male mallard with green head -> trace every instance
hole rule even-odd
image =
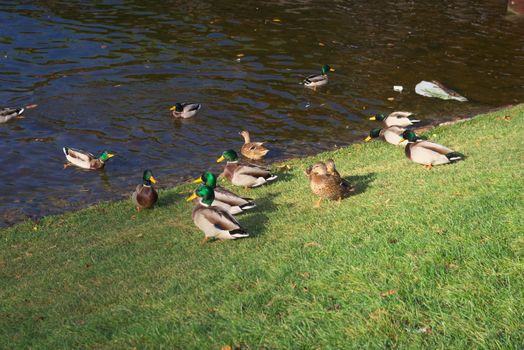
[[[202,106],[201,104],[195,103],[177,103],[172,107],[170,109],[172,112],[172,116],[175,118],[184,118],[182,119],[190,118],[194,116],[198,113]]]
[[[86,151],[71,148],[67,147],[63,147],[63,151],[67,160],[71,163],[67,163],[64,165],[64,169],[72,164],[81,168],[93,170],[102,169],[107,161],[115,155],[105,151],[97,158],[92,154]]]
[[[371,130],[368,137],[366,137],[365,141],[368,142],[373,138],[379,138],[391,144],[396,145],[401,145],[405,146],[408,142],[405,140],[401,142],[402,137],[401,136],[406,129],[398,126],[392,126],[379,129],[381,128],[375,128]]]
[[[158,194],[153,185],[157,182],[153,175],[151,170],[147,169],[143,173],[143,184],[138,185],[132,195],[132,201],[136,206],[137,210],[153,208],[156,203],[158,199]]]
[[[193,183],[205,183],[205,185],[214,189],[214,194],[215,198],[212,204],[213,206],[217,206],[227,211],[231,214],[236,214],[241,213],[246,210],[256,207],[255,203],[254,203],[252,198],[247,198],[241,197],[234,193],[220,186],[216,186],[217,179],[216,175],[209,171],[205,171],[201,177],[193,181]]]
[[[316,88],[327,84],[328,82],[328,77],[327,73],[331,71],[332,72],[336,70],[330,67],[330,66],[326,64],[327,65],[323,65],[321,70],[321,74],[314,74],[309,76],[304,79],[303,84],[307,87],[316,89]]]
[[[407,157],[414,162],[425,165],[424,168],[431,169],[433,165],[438,165],[452,163],[463,159],[463,155],[439,144],[428,141],[418,139],[416,134],[410,130],[406,130],[402,135],[402,141],[407,140],[408,142],[405,148],[405,153]]]
[[[198,202],[194,208],[192,214],[193,221],[198,228],[204,232],[205,236],[204,240],[200,243],[205,243],[209,238],[213,237],[221,240],[242,238],[249,237],[249,233],[243,228],[241,226],[235,218],[225,210],[212,204],[215,198],[214,191],[211,187],[205,185],[201,185],[185,200],[190,201],[196,198],[199,198]]]
[[[250,165],[240,164],[238,161],[238,154],[233,150],[226,150],[217,161],[217,163],[226,160],[227,162],[222,174],[234,185],[248,188],[252,188],[260,186],[268,182],[275,180],[277,176],[270,173],[268,169],[254,165]]]
[[[376,120],[381,122],[387,127],[392,126],[407,127],[419,122],[421,121],[414,118],[414,114],[410,112],[398,111],[397,112],[393,112],[386,117],[384,114],[378,114],[369,118],[369,120]]]

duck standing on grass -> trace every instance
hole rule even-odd
[[[428,141],[417,139],[417,135],[411,130],[406,130],[402,135],[402,141],[407,140],[408,142],[405,148],[405,155],[411,160],[416,163],[423,164],[426,169],[430,170],[433,165],[438,165],[452,163],[461,160],[465,157],[459,153],[439,144]]]
[[[228,150],[223,152],[222,156],[217,159],[217,163],[226,159],[227,163],[222,174],[234,185],[247,188],[252,188],[260,186],[268,182],[275,180],[277,176],[270,173],[269,169],[253,165],[249,165],[239,164],[237,153],[233,150]]]
[[[0,111],[0,124],[5,123],[9,121],[14,118],[24,118],[20,116],[23,114],[23,113],[25,109],[23,108],[1,108]]]
[[[251,209],[256,207],[256,205],[252,200],[252,198],[247,198],[241,197],[234,193],[220,186],[216,186],[217,176],[211,172],[207,171],[202,174],[201,177],[193,181],[193,183],[205,183],[206,186],[210,187],[214,190],[214,194],[215,198],[211,205],[219,207],[227,211],[231,214],[235,215],[241,213],[246,210]]]
[[[175,106],[171,107],[170,109],[172,112],[172,116],[177,119],[180,118],[187,119],[185,118],[190,118],[194,116],[198,113],[202,106],[201,104],[195,103],[176,103]]]
[[[245,130],[238,133],[243,136],[244,140],[244,144],[241,148],[241,154],[246,157],[253,160],[259,160],[263,158],[269,151],[266,147],[263,146],[263,142],[251,142],[250,137],[250,133]]]
[[[71,165],[74,165],[81,168],[86,169],[93,170],[102,169],[107,161],[115,155],[105,151],[97,158],[92,154],[86,151],[71,148],[67,147],[63,147],[63,151],[67,159],[70,163],[64,164],[64,169]]]
[[[305,172],[309,179],[310,187],[313,193],[319,196],[319,200],[315,203],[315,208],[321,207],[320,206],[322,199],[328,199],[341,201],[341,199],[347,196],[351,190],[351,186],[338,175],[328,173],[327,167],[324,162],[317,162],[312,166],[308,167]]]
[[[414,118],[414,114],[410,112],[396,111],[398,112],[393,112],[386,117],[386,116],[382,114],[378,114],[369,118],[369,120],[375,120],[383,122],[384,126],[387,127],[392,126],[407,127],[419,122],[421,121]]]
[[[132,195],[132,200],[136,207],[138,212],[139,210],[153,208],[156,203],[158,199],[158,193],[152,185],[157,182],[153,175],[151,170],[146,169],[143,174],[143,184],[139,184],[136,188]]]
[[[401,145],[405,146],[408,142],[405,140],[401,142],[402,137],[401,136],[406,129],[398,126],[391,126],[385,128],[379,129],[381,128],[375,128],[371,130],[368,137],[366,137],[365,141],[368,142],[373,138],[379,138],[391,144],[396,145]]]
[[[317,74],[311,75],[305,78],[303,82],[304,86],[311,88],[315,89],[316,91],[316,88],[327,84],[328,82],[328,77],[327,73],[331,71],[332,72],[336,70],[332,68],[327,64],[322,66],[321,74]]]
[[[205,185],[201,185],[194,191],[192,195],[186,198],[187,202],[199,197],[199,200],[192,212],[192,217],[193,221],[198,228],[204,232],[205,236],[201,244],[205,243],[210,238],[216,238],[222,240],[228,240],[249,237],[249,233],[243,228],[233,216],[223,209],[212,205],[215,198],[214,191],[211,187]]]

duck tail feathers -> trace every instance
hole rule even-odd
[[[248,210],[256,207],[256,204],[253,202],[249,202],[239,206],[242,210]]]
[[[451,161],[449,162],[454,162],[462,160],[465,158],[464,155],[461,154],[457,152],[451,152],[447,154],[446,153],[446,157]]]
[[[269,174],[267,178],[266,179],[267,182],[276,180],[278,176],[273,174]]]
[[[69,148],[67,147],[63,147],[62,149],[65,155],[66,155],[67,157],[68,153]]]
[[[241,228],[238,229],[230,230],[229,233],[232,237],[238,238],[242,238],[249,237],[249,233],[245,230]]]

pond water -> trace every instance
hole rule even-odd
[[[504,0],[477,1],[392,0],[376,1],[221,1],[98,1],[51,1],[0,1],[0,106],[39,105],[25,113],[26,118],[0,125],[0,168],[3,179],[0,183],[0,225],[9,225],[22,219],[79,208],[99,201],[126,198],[140,181],[143,168],[152,168],[161,187],[168,187],[199,174],[204,168],[221,169],[214,161],[224,149],[241,147],[240,129],[250,130],[254,139],[269,141],[269,162],[295,156],[311,154],[362,139],[375,124],[367,119],[370,114],[409,109],[428,122],[522,101],[524,96],[524,20],[506,15]],[[103,171],[91,172],[73,168],[63,169],[65,159],[61,149],[65,145],[98,153],[106,149],[116,154]],[[432,99],[416,95],[413,87],[421,80],[439,80],[470,99],[467,103]],[[318,72],[324,63],[336,68],[327,86],[315,92],[299,85],[304,76]],[[169,109],[177,101],[201,102],[204,106],[200,114],[192,120],[172,121]],[[400,94],[392,90],[393,85],[404,85],[404,92]]]

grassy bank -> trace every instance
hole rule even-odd
[[[244,349],[441,348],[522,348],[524,344],[524,240],[523,192],[524,104],[457,124],[429,130],[425,135],[468,156],[466,161],[428,171],[406,159],[402,149],[380,142],[359,144],[305,159],[286,162],[292,167],[273,185],[241,193],[255,197],[259,208],[238,218],[255,236],[251,239],[198,245],[203,236],[191,223],[191,205],[183,200],[191,186],[187,185],[161,192],[158,209],[136,213],[130,201],[99,205],[92,208],[0,230],[0,348],[154,348],[217,349],[227,345]],[[334,158],[341,174],[357,186],[356,194],[340,203],[325,201],[320,209],[312,208],[316,198],[310,193],[303,169],[315,160]]]

